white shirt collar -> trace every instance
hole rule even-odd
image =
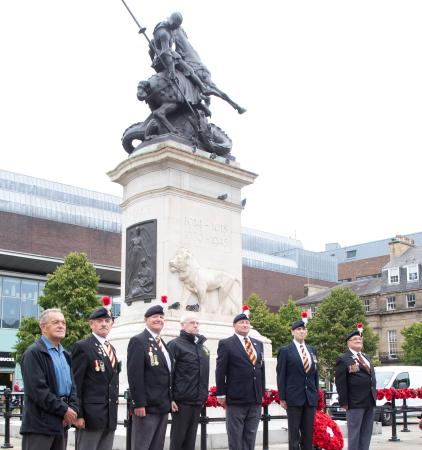
[[[147,327],[146,328],[146,329],[153,337],[155,339],[160,335],[156,333],[151,330]]]
[[[250,340],[249,335],[244,336],[237,333],[234,334],[240,339],[240,340],[242,344],[244,344],[244,340],[246,337],[249,341]]]
[[[93,332],[92,333],[92,334],[103,346],[104,344],[107,339],[107,338],[102,337]]]

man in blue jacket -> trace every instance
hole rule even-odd
[[[233,321],[235,334],[229,338],[220,340],[217,351],[216,372],[217,400],[226,410],[226,422],[229,450],[254,450],[256,435],[261,415],[262,401],[265,389],[265,371],[263,343],[253,338],[249,337],[250,323],[248,316],[243,313],[236,316]]]
[[[21,430],[22,437],[22,450],[65,450],[67,443],[67,433],[68,427],[76,422],[79,409],[75,386],[71,369],[71,359],[60,343],[64,339],[66,332],[66,323],[62,312],[57,309],[47,309],[41,313],[39,320],[42,336],[25,351],[22,361],[22,372],[25,396]]]
[[[288,418],[289,450],[312,450],[312,439],[314,418],[319,397],[318,390],[318,376],[316,352],[314,348],[305,344],[307,334],[306,323],[302,320],[292,323],[291,330],[294,339],[290,344],[280,348],[277,359],[277,381],[281,406],[286,409]]]

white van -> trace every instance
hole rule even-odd
[[[377,385],[377,389],[387,389],[393,387],[396,389],[407,388],[422,388],[422,366],[377,366],[375,369]],[[376,402],[378,409],[374,419],[381,421],[383,425],[391,425],[392,417],[391,413],[383,411],[382,406],[389,406],[392,404],[384,398]],[[341,408],[332,409],[332,418],[345,419],[345,411]],[[422,399],[414,398],[416,399],[406,399],[407,406],[422,406]],[[339,407],[338,402],[338,394],[333,392],[330,404],[333,407]],[[396,399],[396,406],[402,406],[404,400]],[[408,415],[419,415],[420,411],[413,413],[408,413]]]
[[[377,389],[390,388],[392,387],[396,389],[407,388],[422,388],[422,366],[380,366],[375,368],[377,383]],[[391,413],[381,412],[381,416],[380,419],[383,425],[391,425]],[[416,399],[406,399],[407,406],[422,406],[422,399],[414,398]],[[377,401],[377,406],[381,406],[390,405],[390,402],[385,399]],[[398,399],[395,400],[396,406],[402,406],[404,400]],[[419,415],[420,411],[413,413],[408,413],[408,415]]]

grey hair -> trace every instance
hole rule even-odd
[[[48,317],[50,313],[58,313],[63,314],[63,313],[60,309],[56,308],[51,308],[43,311],[41,313],[39,317],[39,324],[41,325],[45,325],[47,322],[48,324]]]
[[[190,317],[197,319],[198,319],[197,315],[193,313],[181,315],[180,322],[181,324],[186,323]]]

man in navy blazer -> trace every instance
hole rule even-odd
[[[277,381],[281,406],[286,409],[288,418],[289,450],[312,450],[312,439],[314,418],[319,397],[318,389],[319,385],[316,352],[314,348],[304,343],[307,333],[306,323],[302,320],[292,323],[291,331],[294,338],[292,342],[286,346],[280,348],[277,359]]]
[[[220,340],[217,351],[216,372],[217,400],[226,410],[226,422],[229,450],[254,450],[256,435],[261,415],[262,401],[265,389],[265,372],[263,343],[253,338],[249,337],[250,323],[248,316],[243,313],[236,316],[233,321],[235,334],[229,338]]]

